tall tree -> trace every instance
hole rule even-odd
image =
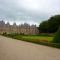
[[[49,32],[48,29],[49,31],[49,26],[48,21],[43,21],[39,26],[39,31],[44,33],[48,33]]]
[[[49,24],[49,32],[53,33],[57,31],[60,25],[60,15],[56,15],[52,17],[48,20]]]
[[[45,32],[52,33],[53,33],[57,31],[60,25],[60,15],[56,15],[51,17],[46,21],[43,21],[39,26],[39,31],[42,32],[47,33]]]

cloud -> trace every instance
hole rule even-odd
[[[12,22],[13,21],[14,22],[15,21],[19,23],[19,22],[22,23],[20,22],[25,22],[29,23],[30,21],[30,24],[34,24],[32,23],[38,24],[42,21],[47,19],[51,16],[56,14],[60,14],[60,0],[0,0],[0,17],[6,21],[8,21]]]

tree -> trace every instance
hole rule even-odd
[[[43,21],[39,26],[39,30],[40,32],[49,33],[55,33],[58,29],[60,25],[60,15],[56,15],[51,17],[46,21]]]
[[[48,30],[49,26],[48,21],[43,21],[39,26],[39,31],[44,33],[48,33]]]
[[[60,26],[53,40],[53,43],[60,43]]]
[[[56,32],[58,29],[60,25],[60,15],[56,15],[54,16],[49,19],[48,18],[49,26],[49,32],[52,33]]]

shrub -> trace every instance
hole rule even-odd
[[[4,36],[8,34],[5,32],[3,32],[2,35],[4,35]]]
[[[53,43],[60,43],[60,29],[59,27],[58,31],[57,31],[55,36],[53,40]]]

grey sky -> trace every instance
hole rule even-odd
[[[0,0],[0,20],[1,18],[7,22],[8,21],[11,23],[16,22],[18,24],[26,22],[32,24],[37,24],[37,25],[44,20],[47,20],[50,16],[58,14],[60,14],[60,0]]]

